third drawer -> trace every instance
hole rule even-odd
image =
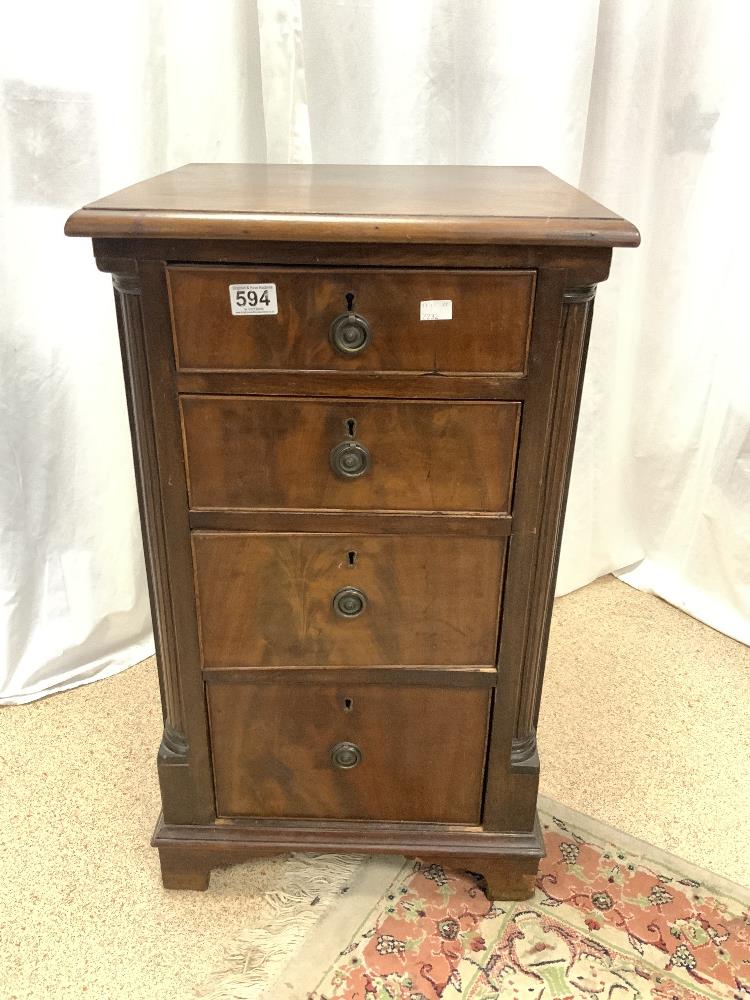
[[[403,665],[420,666],[495,666],[506,540],[502,538],[388,534],[220,532],[198,531],[192,535],[203,667],[220,670],[274,668],[287,666],[354,667]]]

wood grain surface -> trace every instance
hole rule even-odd
[[[540,167],[286,165],[264,164],[190,164],[134,185],[84,207],[69,218],[65,230],[68,235],[122,237],[133,236],[315,241],[466,243],[534,243],[595,246],[638,245],[639,234],[633,225]]]
[[[415,535],[240,533],[193,532],[193,543],[204,668],[299,666],[436,665],[494,665],[505,546],[504,539]],[[333,607],[334,594],[350,586],[365,594],[366,607],[357,617],[344,618]]]
[[[525,371],[535,274],[530,271],[337,270],[280,268],[169,267],[168,276],[175,340],[176,363],[179,370],[257,370],[520,374]],[[230,284],[275,284],[278,307],[277,314],[233,315],[230,306]],[[332,321],[350,310],[366,319],[371,329],[370,341],[358,355],[341,354],[331,343],[329,333]],[[421,301],[451,300],[451,320],[420,320]]]
[[[306,684],[208,685],[208,694],[218,811],[220,816],[253,816],[417,821],[437,823],[479,823],[481,815],[481,799],[490,693],[483,689],[391,688],[351,685]],[[343,741],[354,743],[361,751],[361,763],[347,770],[333,766],[331,748]]]
[[[181,405],[188,472],[190,506],[194,509],[281,509],[470,511],[504,513],[510,508],[520,406],[514,403],[440,402],[200,396],[182,396]],[[362,443],[370,453],[370,468],[358,479],[343,479],[332,470],[330,456],[333,448],[350,439]],[[354,434],[350,437],[350,421],[354,421]]]

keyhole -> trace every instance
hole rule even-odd
[[[349,437],[354,438],[356,431],[356,420],[352,418],[348,418],[345,423],[346,423],[347,432]]]
[[[353,311],[353,306],[355,295],[353,292],[347,292],[345,297],[347,304],[347,311]]]
[[[356,563],[357,557],[357,552],[353,550],[348,552],[348,563],[350,567],[354,567]]]
[[[344,712],[351,712],[353,708],[353,699],[346,697],[343,701]]]

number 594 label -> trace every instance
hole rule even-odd
[[[262,284],[233,284],[229,286],[231,310],[233,315],[277,315],[278,311],[276,285],[272,282]]]

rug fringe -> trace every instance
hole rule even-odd
[[[194,996],[207,1000],[257,1000],[286,965],[313,925],[320,919],[331,903],[345,888],[365,859],[360,855],[295,855],[290,856],[284,866],[281,886],[264,894],[264,909],[253,928],[248,928],[226,946],[221,967],[194,991]]]

